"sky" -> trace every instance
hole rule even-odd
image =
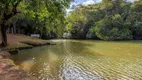
[[[70,3],[76,5],[80,4],[85,5],[95,4],[96,3],[101,2],[101,0],[74,0],[74,2]],[[137,0],[127,0],[133,2]]]
[[[81,4],[85,6],[92,4],[94,4],[100,2],[102,0],[74,0],[72,3],[71,1],[70,8],[65,11],[67,11],[67,15],[72,11],[79,5]]]
[[[72,3],[71,1],[70,8],[65,11],[67,11],[67,15],[68,14],[72,11],[79,5],[81,4],[85,6],[97,3],[101,2],[101,0],[74,0]],[[133,2],[137,0],[127,0]]]
[[[102,0],[73,0],[75,1],[70,4],[79,5],[79,4],[86,5],[93,4],[101,1]]]

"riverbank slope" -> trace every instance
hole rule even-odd
[[[39,39],[30,37],[31,36],[27,36],[20,34],[9,34],[7,35],[8,41],[8,45],[9,46],[5,47],[0,46],[0,80],[37,80],[35,79],[28,74],[28,73],[21,69],[16,65],[14,64],[13,60],[9,59],[10,55],[10,54],[11,53],[18,53],[17,52],[18,49],[22,49],[31,48],[35,46],[50,45],[50,43],[46,40]],[[0,38],[0,43],[1,41],[1,36]],[[8,52],[9,52],[11,52],[9,54]],[[7,52],[5,51],[9,51]]]
[[[1,52],[0,53],[0,80],[32,80],[32,79],[28,73],[21,69],[17,66],[16,66],[12,60],[10,59],[9,58],[10,54],[7,52],[3,52],[5,51]]]
[[[32,37],[21,34],[8,34],[7,37],[8,42],[8,46],[6,47],[2,47],[1,45],[0,50],[0,51],[7,50],[5,51],[9,50],[7,51],[11,50],[18,49],[30,48],[34,46],[38,46],[47,45],[51,44],[46,40],[39,39],[35,38],[32,38]],[[1,36],[0,38],[0,43],[1,41]]]

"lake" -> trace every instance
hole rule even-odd
[[[56,43],[56,45],[51,45],[39,47],[36,47],[32,49],[20,50],[19,53],[20,54],[12,55],[12,58],[15,62],[17,64],[31,75],[35,77],[39,80],[141,80],[142,78],[142,41],[117,41],[119,42],[111,41],[106,41],[86,40],[52,40],[50,41]]]

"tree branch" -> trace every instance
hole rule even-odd
[[[17,12],[17,8],[20,3],[22,0],[18,0],[17,3],[14,4],[13,2],[12,7],[12,12],[10,14],[4,13],[4,20],[8,20],[9,19],[18,13],[19,13],[21,12]],[[6,11],[8,8],[8,6],[6,6]]]

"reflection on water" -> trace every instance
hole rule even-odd
[[[24,61],[19,64],[19,66],[23,67],[21,68],[27,71],[30,71],[35,62],[34,59],[33,57],[33,59]]]
[[[67,40],[53,40],[57,45],[48,46],[33,48],[34,49],[22,50],[21,49],[20,54],[16,55],[13,55],[13,58],[16,62],[18,64],[24,69],[28,71],[31,75],[35,76],[38,80],[138,80],[142,79],[142,41],[137,42],[113,42],[93,41],[87,41]]]

